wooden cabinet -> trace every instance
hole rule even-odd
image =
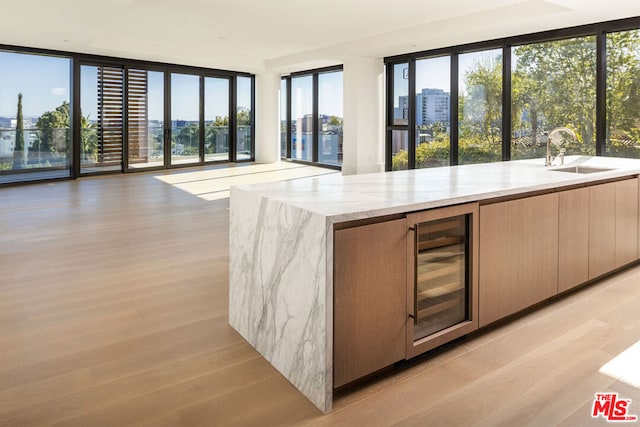
[[[589,187],[589,279],[593,279],[636,260],[638,256],[638,188],[637,179],[626,180],[602,184]]]
[[[559,220],[558,225],[559,229],[558,270],[558,292],[562,292],[589,281],[589,188],[583,187],[558,193],[559,199]]]
[[[615,239],[616,243],[615,250],[615,267],[617,268],[635,261],[638,257],[638,242],[636,237],[638,233],[638,190],[637,179],[631,179],[622,181],[615,182],[616,207],[615,218],[616,228]]]
[[[397,361],[410,358],[468,333],[478,328],[478,203],[471,203],[407,214],[406,218],[394,219],[367,224],[340,225],[334,232],[334,366],[334,389],[386,367]]]
[[[334,388],[343,385],[394,363],[405,358],[405,332],[407,312],[406,303],[406,242],[407,230],[405,218],[337,230],[334,234]]]
[[[639,198],[640,178],[629,179],[482,205],[471,203],[405,214],[406,218],[390,218],[337,226],[334,235],[334,387],[339,387],[404,359],[410,358],[616,269],[637,260],[640,240]]]
[[[558,289],[558,193],[542,195],[480,206],[479,291],[480,300],[479,321],[481,327],[550,297],[556,294]]]
[[[589,280],[615,269],[615,243],[616,228],[615,224],[616,206],[615,207],[616,199],[615,183],[608,183],[589,187]]]
[[[638,259],[639,241],[639,212],[638,179],[634,178],[554,193],[480,206],[480,327],[548,298],[603,275]]]

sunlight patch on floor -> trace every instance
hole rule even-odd
[[[339,171],[318,167],[285,162],[275,164],[250,164],[238,166],[183,172],[171,174],[154,176],[159,180],[174,187],[208,201],[217,200],[229,197],[229,188],[233,185],[250,184],[280,181],[307,177],[340,173]]]
[[[599,372],[616,379],[640,390],[640,340],[619,354],[600,368]]]

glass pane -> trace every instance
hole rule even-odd
[[[318,74],[318,83],[319,133],[318,162],[326,164],[337,165],[342,165],[343,122],[343,71]]]
[[[229,88],[230,80],[225,78],[212,78],[206,77],[205,83],[205,161],[229,161]]]
[[[459,64],[459,96],[458,100],[459,114],[459,121],[458,164],[493,162],[502,160],[502,49],[484,51],[460,54],[458,58]]]
[[[536,158],[545,158],[547,135],[556,127],[567,127],[575,134],[575,138],[564,138],[559,141],[567,154],[595,155],[596,55],[595,36],[589,36],[513,47],[512,53],[512,118],[511,155],[512,159]],[[559,148],[551,144],[551,155],[556,156],[559,152]]]
[[[0,52],[0,183],[52,178],[69,176],[70,156],[71,148],[69,110],[70,92],[69,87],[70,59],[8,52]]]
[[[394,64],[393,69],[393,111],[394,111],[392,125],[407,125],[409,113],[408,110],[408,83],[409,79],[408,74],[408,63],[402,63],[398,64]]]
[[[391,132],[392,170],[404,170],[408,169],[408,131],[396,130]]]
[[[424,59],[416,61],[416,163],[415,167],[420,168],[440,166],[448,166],[450,162],[450,91],[450,56]]]
[[[607,133],[605,155],[623,157],[640,158],[640,30],[634,30],[607,34],[607,96]]]
[[[313,119],[313,79],[311,75],[298,77],[292,77],[291,90],[292,94],[291,101],[292,142],[292,151],[291,155],[292,159],[312,161],[313,157],[312,143],[313,139],[312,137],[314,128]]]
[[[124,79],[123,69],[119,67],[81,65],[81,113],[83,117],[83,122],[81,132],[81,173],[89,173],[122,170],[123,155],[124,115],[124,99],[123,95]]]
[[[128,122],[127,126],[128,136],[128,164],[130,168],[158,167],[164,165],[164,73],[145,70],[128,69],[128,96],[127,100],[128,110]]]
[[[282,78],[281,82],[280,97],[280,134],[281,156],[282,158],[286,158],[287,154],[287,126],[288,122],[287,117],[287,80]]]
[[[199,150],[199,76],[173,73],[171,76],[171,164],[197,163],[200,159]]]
[[[432,334],[464,321],[468,319],[467,302],[468,294],[466,265],[467,215],[461,215],[456,217],[416,224],[417,242],[416,240],[415,307],[416,322],[414,328],[414,341]]]
[[[251,107],[252,103],[251,82],[251,78],[247,77],[237,77],[237,139],[236,156],[237,160],[246,160],[251,159],[252,155],[251,149],[252,145],[251,125],[252,115]]]

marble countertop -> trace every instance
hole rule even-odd
[[[345,176],[339,174],[270,183],[233,186],[231,194],[238,190],[285,203],[326,217],[330,223],[415,211],[524,193],[557,188],[640,174],[640,160],[606,157],[566,156],[564,166],[544,167],[544,159],[538,159],[491,163]],[[577,165],[612,169],[606,171],[584,174],[556,171],[555,169]]]

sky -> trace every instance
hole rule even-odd
[[[343,72],[319,73],[318,78],[319,91],[318,102],[319,114],[331,116],[343,117]],[[312,90],[313,80],[311,75],[304,75],[306,76],[293,77],[291,86],[292,94],[292,114],[294,118],[302,117],[306,114],[311,114],[313,109],[313,102]]]
[[[23,113],[25,117],[39,117],[43,112],[54,110],[65,101],[69,102],[70,90],[70,71],[71,63],[69,59],[63,58],[0,52],[0,116],[16,118],[18,93],[22,93]]]
[[[65,101],[70,102],[70,83],[71,61],[67,58],[6,52],[0,52],[0,116],[16,118],[18,93],[23,93],[23,116],[37,118],[47,111],[52,111]],[[198,76],[179,74],[172,74],[172,120],[199,120],[199,103]],[[228,116],[229,88],[229,80],[221,78],[205,78],[205,120],[214,120],[216,116]],[[97,119],[97,67],[85,65],[81,67],[81,108],[83,114],[93,120]],[[149,71],[149,119],[163,121],[164,91],[163,73]],[[247,77],[238,77],[238,106],[251,108],[251,79]]]

